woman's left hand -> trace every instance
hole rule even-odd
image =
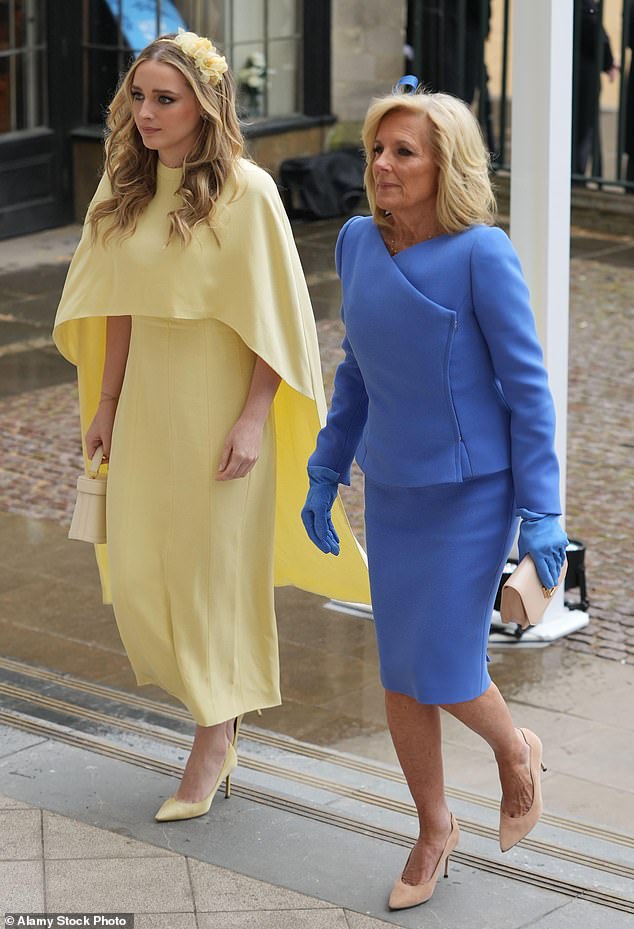
[[[220,481],[228,481],[246,476],[253,468],[259,457],[262,442],[263,426],[252,420],[240,418],[231,430],[225,441],[216,477]]]
[[[548,514],[539,514],[524,510],[518,510],[522,518],[520,525],[518,545],[520,561],[527,554],[531,555],[541,582],[546,588],[556,587],[559,582],[559,576],[565,560],[568,539],[559,522],[559,516]]]

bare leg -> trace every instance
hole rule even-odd
[[[393,742],[418,813],[420,834],[403,874],[403,880],[410,884],[417,884],[429,880],[438,862],[451,828],[450,812],[445,799],[444,786],[440,714],[438,707],[419,703],[410,697],[391,691],[385,691],[387,720]]]
[[[488,689],[480,696],[467,702],[443,705],[443,709],[458,719],[469,728],[479,734],[493,749],[497,762],[503,797],[502,806],[505,813],[512,817],[520,816],[530,808],[533,797],[533,789],[529,766],[529,749],[521,735],[514,726],[509,710],[496,685],[492,683]]]
[[[229,738],[229,723],[224,722],[210,727],[197,726],[191,752],[187,762],[181,783],[175,796],[185,802],[198,802],[208,795],[214,786],[227,753]],[[231,732],[233,728],[233,721],[231,721]]]

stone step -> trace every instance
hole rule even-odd
[[[241,728],[239,748],[240,764],[232,780],[232,791],[254,802],[291,810],[296,814],[407,847],[416,833],[415,811],[401,772],[396,768],[357,756],[312,745],[250,725]],[[186,712],[176,707],[0,657],[0,722],[179,777],[187,757],[194,724]],[[446,790],[461,827],[461,841],[456,860],[487,871],[630,912],[634,912],[634,842],[630,836],[545,814],[536,830],[508,854],[502,855],[498,846],[498,808],[493,800],[451,785]]]

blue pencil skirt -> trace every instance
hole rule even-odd
[[[481,695],[490,686],[486,650],[493,606],[503,567],[516,531],[515,502],[511,471],[507,470],[461,483],[409,488],[396,487],[365,480],[365,516],[371,592],[378,643],[382,684],[386,689],[408,695],[421,703],[434,705],[467,701]]]

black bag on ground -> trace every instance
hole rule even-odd
[[[313,156],[286,159],[280,166],[280,182],[282,198],[288,215],[292,218],[323,219],[342,215],[354,209],[363,195],[363,178],[365,163],[362,152],[356,148],[338,150]]]

